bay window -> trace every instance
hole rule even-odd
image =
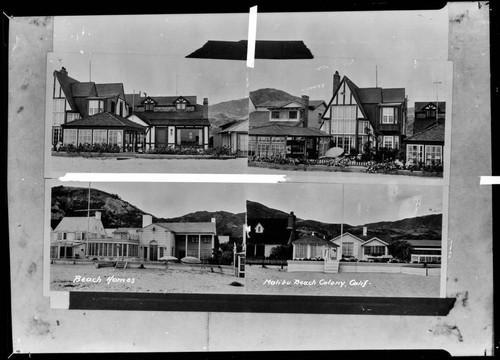
[[[77,143],[77,130],[75,129],[65,129],[63,135],[63,140],[64,144],[71,144],[76,145]]]
[[[423,145],[415,145],[407,144],[406,149],[406,161],[410,161],[411,160],[416,164],[417,164],[423,161]]]
[[[112,145],[117,145],[121,147],[123,144],[122,139],[123,133],[122,135],[122,130],[109,130],[108,137],[109,138],[108,143]]]
[[[442,163],[442,146],[438,145],[425,145],[425,158],[426,163],[430,163],[433,164],[437,162]]]
[[[107,143],[107,130],[98,129],[94,129],[93,132],[93,143],[96,144]]]
[[[92,142],[92,130],[90,129],[80,129],[78,132],[78,144],[86,144],[84,143],[91,144]]]

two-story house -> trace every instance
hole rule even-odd
[[[260,104],[254,104],[255,110],[249,114],[248,156],[276,156],[296,158],[316,159],[324,154],[330,147],[330,135],[318,129],[320,116],[322,116],[325,108],[324,102],[316,101],[310,105],[309,96],[303,95],[300,100],[267,101]]]
[[[131,105],[129,120],[139,124],[145,124],[148,128],[145,139],[146,149],[158,147],[195,148],[207,149],[209,147],[210,127],[208,108],[208,98],[204,98],[202,105],[198,104],[196,96],[141,96],[141,94],[127,94],[126,97]]]
[[[68,71],[64,68],[53,73],[54,77],[52,100],[52,124],[51,139],[52,145],[61,144],[71,144],[77,146],[81,144],[110,144],[117,145],[125,151],[134,151],[142,144],[146,128],[127,119],[128,113],[128,106],[126,102],[123,83],[112,83],[98,84],[94,82],[81,82],[68,76]]]
[[[323,122],[320,129],[332,135],[334,146],[343,148],[346,155],[354,152],[359,153],[363,152],[365,146],[378,149],[383,147],[393,149],[399,149],[406,134],[407,100],[404,88],[384,88],[378,87],[360,88],[346,76],[341,77],[336,70],[333,81],[333,95],[327,106],[327,110],[323,116]]]

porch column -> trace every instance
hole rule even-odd
[[[198,250],[198,259],[201,259],[201,236],[199,233],[198,238],[198,245],[199,243]]]
[[[186,233],[185,238],[185,256],[188,256],[188,236]]]
[[[307,248],[306,258],[310,258],[311,250],[311,245],[309,244],[308,243]]]

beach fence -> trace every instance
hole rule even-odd
[[[282,270],[284,266],[287,266],[287,260],[279,259],[275,259],[255,258],[248,258],[247,256],[246,260],[246,264],[250,266],[252,265],[269,266],[280,266]]]

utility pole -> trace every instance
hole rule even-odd
[[[437,98],[436,105],[436,124],[438,124],[438,120],[439,104],[439,84],[441,84],[443,83],[438,80],[438,76],[433,84],[436,84],[436,100]]]

